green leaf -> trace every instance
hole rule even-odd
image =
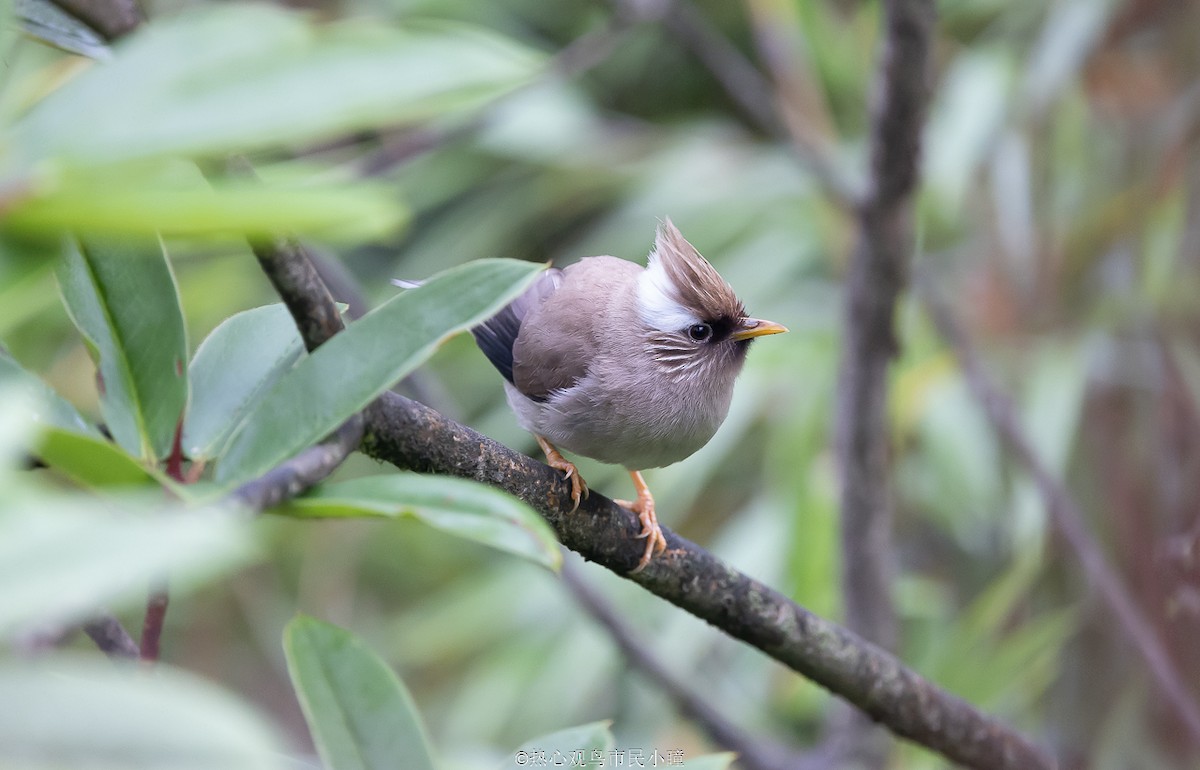
[[[167,485],[166,479],[157,475],[121,448],[101,437],[51,427],[43,432],[40,438],[35,444],[33,451],[46,465],[59,471],[83,486],[98,488],[109,488],[152,485]]]
[[[476,261],[443,272],[419,288],[398,295],[337,334],[290,370],[275,384],[233,438],[217,468],[216,481],[231,485],[256,477],[324,437],[423,362],[445,339],[487,318],[527,286],[542,266],[514,260],[489,259]]]
[[[290,675],[319,754],[330,770],[391,770],[401,766],[408,770],[431,770],[435,767],[425,729],[413,700],[401,681],[386,663],[348,631],[306,616],[298,616],[289,623],[284,634],[284,645]]]
[[[918,667],[952,691],[974,702],[987,705],[1001,704],[1018,713],[1040,698],[1052,681],[1064,648],[1078,626],[1078,612],[1071,608],[1032,611],[1024,606],[1044,569],[1044,560],[1040,552],[1029,550],[1023,552],[975,598],[951,623],[939,625]],[[1021,613],[1021,623],[1013,625],[1012,620],[1015,613]],[[988,666],[975,665],[982,658],[988,661]]]
[[[33,108],[14,130],[12,155],[34,161],[51,157],[99,163],[170,154],[210,155],[315,139],[350,130],[416,121],[481,104],[526,82],[537,72],[543,58],[504,38],[475,29],[446,25],[397,28],[366,19],[323,25],[314,24],[306,15],[264,5],[224,5],[195,8],[167,20],[152,22],[117,47],[113,60],[92,67]]]
[[[1035,115],[1048,108],[1062,91],[1076,82],[1077,74],[1109,27],[1109,19],[1122,6],[1114,0],[1067,0],[1051,5],[1040,34],[1023,58],[1027,61],[1022,87],[1025,110]]]
[[[33,243],[14,238],[0,226],[0,308],[4,309],[0,316],[0,339],[9,338],[12,332],[40,313],[61,305],[61,300],[54,281],[54,269],[60,250],[60,240],[56,240],[53,244]]]
[[[445,532],[482,543],[526,558],[554,570],[561,566],[561,550],[550,526],[529,507],[512,496],[481,484],[457,478],[409,473],[396,473],[322,485],[304,497],[293,500],[285,512],[308,518],[370,516],[395,517],[410,516]]]
[[[59,396],[40,378],[23,368],[7,354],[0,352],[0,382],[14,389],[13,396],[22,395],[28,398],[29,416],[33,423],[42,427],[41,433],[31,439],[25,449],[38,457],[49,466],[58,470],[85,486],[113,487],[168,483],[122,449],[109,441],[70,404]],[[6,395],[6,404],[12,398]]]
[[[15,40],[20,36],[21,32],[15,7],[15,0],[0,0],[0,54],[7,58],[12,56]]]
[[[304,354],[304,346],[291,315],[284,304],[275,304],[241,312],[223,321],[199,346],[189,368],[191,399],[183,427],[182,446],[191,459],[210,459],[220,454],[233,431],[260,402],[267,391]]]
[[[389,186],[366,182],[342,183],[333,182],[268,184],[252,180],[206,180],[191,163],[115,163],[85,170],[55,167],[46,170],[27,196],[14,201],[4,226],[20,236],[45,237],[67,230],[98,235],[163,235],[188,237],[239,234],[261,239],[282,232],[332,239],[369,239],[392,233],[406,221],[409,213]]]
[[[186,336],[174,277],[162,246],[158,241],[68,240],[58,275],[63,295],[72,319],[84,337],[99,369],[102,414],[114,439],[131,454],[150,464],[168,453],[187,400],[186,357]]]
[[[38,623],[68,624],[86,619],[94,610],[111,602],[144,601],[147,585],[169,573],[173,590],[204,577],[209,577],[249,560],[251,553],[248,524],[242,517],[212,508],[185,509],[182,505],[150,504],[145,496],[110,497],[102,501],[24,493],[0,503],[0,637]]]
[[[600,752],[605,761],[612,761],[612,757],[607,756],[607,752],[612,751],[615,743],[611,730],[611,720],[605,720],[568,728],[527,741],[514,751],[512,759],[500,767],[507,768],[515,767],[522,768],[544,766],[553,766],[556,756],[564,761],[564,766],[570,762],[573,754],[583,752],[584,761],[591,761],[592,751]]]
[[[25,369],[6,353],[0,350],[0,382],[15,387],[17,391],[28,395],[35,407],[31,416],[35,423],[45,426],[55,426],[74,433],[99,437],[99,431],[93,426],[68,402],[51,389],[41,378]]]
[[[17,482],[17,469],[26,457],[37,428],[33,415],[42,410],[40,397],[35,393],[23,388],[20,383],[0,378],[0,487],[10,491]]]
[[[202,770],[277,770],[288,766],[277,731],[254,710],[232,694],[184,671],[160,664],[151,672],[116,666],[108,660],[61,658],[14,662],[0,666],[0,767],[24,770],[59,770],[63,768],[120,768],[124,770],[159,770],[163,768],[191,768]]]

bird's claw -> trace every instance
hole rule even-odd
[[[570,513],[574,513],[578,508],[582,499],[587,498],[590,494],[590,490],[574,464],[564,460],[565,468],[560,468],[565,474],[565,479],[570,481],[572,489],[571,498],[573,502],[573,506]]]
[[[642,531],[634,537],[647,540],[643,554],[637,565],[630,574],[642,571],[649,563],[656,553],[661,553],[668,547],[656,517],[654,501],[648,490],[639,490],[639,495],[637,501],[614,500],[617,504],[637,514],[642,525]]]
[[[568,513],[573,513],[578,510],[581,500],[589,496],[590,490],[574,464],[564,458],[550,442],[541,436],[535,436],[545,455],[547,464],[551,467],[564,472],[564,478],[571,482],[571,498],[574,505]]]

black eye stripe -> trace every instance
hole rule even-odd
[[[712,323],[714,339],[724,339],[733,332],[736,325],[736,320],[725,317],[721,317]]]
[[[695,342],[710,342],[724,340],[733,332],[737,324],[736,320],[724,317],[708,321],[695,324],[683,330],[683,334]]]

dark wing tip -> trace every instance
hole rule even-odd
[[[520,323],[508,306],[490,319],[471,329],[478,346],[493,365],[509,382],[513,383],[513,349],[520,327]]]
[[[561,283],[562,271],[554,267],[543,272],[527,290],[489,319],[471,329],[478,346],[493,365],[509,382],[515,384],[513,372],[513,350],[525,316],[555,291]]]

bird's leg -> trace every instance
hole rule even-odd
[[[614,501],[618,504],[637,514],[643,526],[643,531],[637,537],[647,539],[644,554],[633,572],[639,572],[648,564],[655,553],[660,553],[666,549],[666,541],[658,524],[655,511],[655,504],[650,491],[644,479],[639,471],[630,471],[637,495],[636,500],[631,502],[620,500]]]
[[[533,434],[545,455],[547,464],[551,467],[564,472],[566,478],[571,482],[573,507],[571,513],[575,512],[578,508],[582,498],[586,498],[590,494],[587,485],[579,473],[576,466],[564,458],[552,444],[541,435]]]

